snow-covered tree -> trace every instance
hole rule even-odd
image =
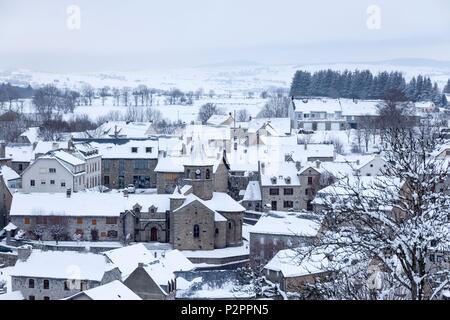
[[[327,192],[319,193],[318,199],[323,206],[319,213],[324,222],[324,230],[315,246],[299,251],[300,260],[306,259],[313,254],[328,254],[332,256],[331,260],[345,266],[333,268],[333,281],[324,281],[316,286],[324,297],[341,299],[372,298],[406,299],[421,300],[435,298],[450,281],[450,269],[442,262],[436,263],[435,255],[447,256],[450,248],[450,191],[448,185],[449,170],[448,161],[444,159],[438,159],[431,155],[439,142],[439,129],[431,123],[425,123],[419,127],[413,128],[396,126],[385,129],[386,149],[383,157],[388,161],[381,177],[350,177],[340,180]],[[382,277],[382,284],[375,289],[371,288],[369,280],[374,277]]]

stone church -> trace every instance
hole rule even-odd
[[[226,193],[217,191],[218,183],[214,181],[213,171],[216,160],[212,158],[208,158],[203,145],[198,138],[193,144],[190,157],[187,157],[183,165],[184,169],[183,184],[176,187],[172,194],[161,194],[148,197],[156,200],[148,208],[138,202],[131,210],[121,213],[121,219],[124,236],[135,241],[155,241],[172,243],[174,249],[185,250],[209,250],[231,246],[238,246],[242,244],[242,229],[244,208]]]

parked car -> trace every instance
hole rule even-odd
[[[135,193],[136,189],[134,185],[133,184],[129,184],[126,189],[128,193]]]

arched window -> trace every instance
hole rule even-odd
[[[228,224],[230,230],[232,228],[232,224],[231,220]]]
[[[206,179],[210,179],[210,169],[206,169]]]
[[[186,178],[190,178],[190,169],[186,169]]]
[[[197,223],[195,226],[194,224],[193,232],[194,238],[198,238],[200,234],[200,231],[199,226]]]
[[[219,229],[217,228],[216,227],[215,232],[216,235],[219,234]]]

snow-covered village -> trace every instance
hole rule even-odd
[[[268,50],[264,53],[243,49],[239,55],[227,50],[211,59],[212,51],[186,61],[176,54],[166,52],[167,39],[176,40],[174,28],[161,22],[157,13],[168,15],[164,4],[111,4],[111,11],[94,23],[91,16],[100,7],[84,0],[72,5],[45,1],[45,12],[37,9],[42,4],[0,0],[0,35],[0,75],[0,300],[450,300],[450,70],[448,34],[450,19],[434,15],[427,30],[445,33],[446,44],[434,55],[418,45],[421,39],[394,45],[388,41],[378,54],[333,50],[305,42],[295,58]],[[236,25],[253,6],[222,1],[220,5],[204,8],[207,2],[191,1],[192,8],[181,6],[179,29],[197,9],[210,14],[211,29],[199,34],[205,40],[184,40],[195,30],[202,30],[206,27],[194,24],[178,33],[180,49],[223,42],[224,47],[229,36],[236,37],[237,47],[251,35],[268,32],[268,39],[294,23],[295,9],[270,32],[241,26],[242,35],[233,27],[221,29],[221,21],[236,8]],[[393,3],[371,6],[359,3],[347,8],[348,21],[359,14],[363,20],[361,34],[379,46],[390,33],[410,39],[409,29],[388,19],[400,9]],[[149,44],[132,44],[122,51],[97,37],[103,31],[106,38],[122,36],[122,28],[149,40]],[[25,19],[38,19],[60,10],[63,31],[49,18],[28,35],[12,36],[34,26],[23,26]],[[130,54],[155,48],[160,48],[162,67],[135,64],[142,58]],[[441,0],[417,4],[418,12],[450,12],[450,5]],[[83,53],[83,44],[100,57],[92,63],[83,63]],[[318,6],[280,1],[318,15]],[[342,23],[335,32],[360,32],[351,22]],[[258,9],[254,14],[277,15],[287,9],[285,8]],[[119,12],[126,16],[124,26],[109,26]],[[136,22],[153,5],[150,23]],[[40,44],[33,39],[39,32],[53,38]],[[387,14],[381,31],[371,29],[384,17],[380,12]],[[119,52],[123,59],[114,54],[102,56],[102,49]],[[327,11],[340,12],[341,4],[333,3]],[[161,31],[151,29],[156,22],[162,23]],[[216,32],[217,40],[208,39],[209,32]],[[264,28],[264,23],[255,18],[257,28]],[[31,5],[30,14],[19,9]],[[322,29],[310,31],[320,38]],[[285,37],[296,37],[293,29]],[[127,9],[134,6],[134,17]],[[307,36],[305,29],[297,37]]]

